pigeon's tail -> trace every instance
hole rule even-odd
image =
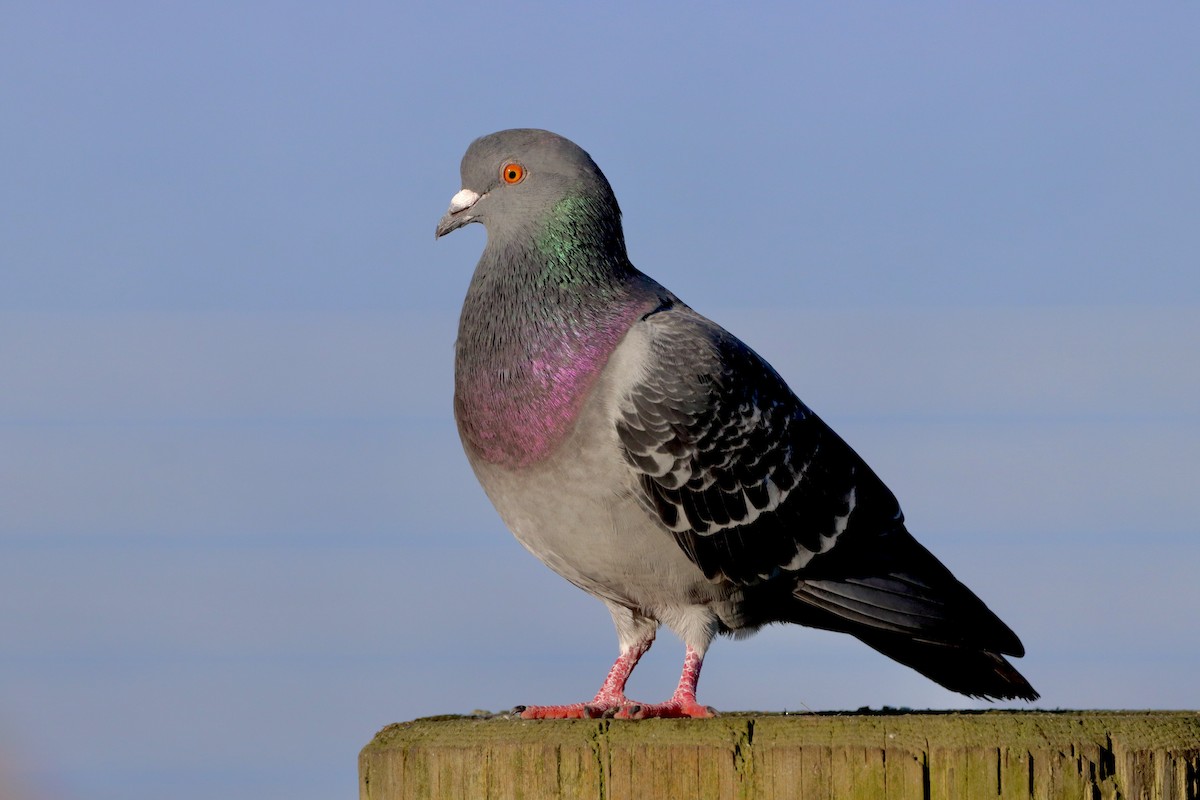
[[[1040,695],[1003,655],[994,652],[907,639],[895,635],[855,632],[857,638],[880,652],[909,667],[948,689],[965,695],[987,699],[1019,699],[1029,701],[1037,699]]]
[[[1025,650],[1015,633],[901,526],[877,537],[852,560],[815,562],[806,576],[789,585],[790,601],[781,605],[786,621],[849,633],[884,654],[912,668],[945,687],[970,696],[1003,699],[1035,699],[1039,695],[1003,655],[1023,656]]]
[[[913,630],[903,631],[890,625],[881,625],[877,620],[851,619],[845,615],[812,605],[809,599],[793,603],[788,622],[848,633],[885,655],[911,668],[947,689],[969,696],[988,699],[1019,699],[1032,701],[1040,696],[1023,675],[999,652],[994,639],[990,646],[953,637],[957,641],[938,641],[922,637],[922,633]],[[1008,635],[1000,639],[1006,646],[1002,651],[1017,655],[1024,654],[1019,641],[977,598],[970,596],[986,614],[979,617],[979,629],[1001,627]],[[933,629],[925,632],[936,634]]]

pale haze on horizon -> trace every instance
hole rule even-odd
[[[505,530],[470,473],[451,420],[452,350],[459,304],[486,237],[478,225],[435,243],[432,229],[459,186],[458,162],[473,137],[508,127],[548,127],[588,149],[615,187],[633,263],[756,348],[897,493],[913,532],[1020,635],[1029,654],[1016,665],[1043,695],[1033,708],[1200,708],[1200,483],[1200,6],[789,4],[654,10],[623,4],[586,12],[550,4],[429,6],[14,4],[0,32],[0,375],[0,776],[33,800],[354,796],[357,752],[382,725],[419,716],[583,699],[595,691],[617,649],[607,611],[527,555]],[[700,699],[721,709],[981,708],[841,635],[775,626],[746,641],[715,641],[700,684]],[[631,696],[658,699],[674,687],[683,646],[665,630],[630,684]]]

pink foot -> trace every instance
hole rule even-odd
[[[630,703],[621,708],[614,716],[619,719],[678,718],[710,718],[715,716],[716,712],[713,708],[701,705],[693,698],[673,698],[665,702],[656,704],[644,704]]]
[[[594,701],[586,703],[577,703],[565,705],[529,706],[518,707],[515,709],[523,719],[594,719],[613,715],[622,705],[608,705]]]
[[[695,697],[696,687],[704,656],[688,645],[680,681],[673,696],[665,702],[656,704],[643,704],[629,700],[624,694],[624,688],[630,673],[641,656],[650,646],[652,637],[634,645],[623,651],[614,664],[600,690],[591,702],[563,705],[537,706],[519,706],[513,710],[525,719],[592,719],[604,717],[614,717],[620,719],[671,718],[709,718],[717,715],[713,708],[698,704]]]
[[[622,719],[667,718],[709,718],[716,715],[715,710],[710,707],[700,705],[696,699],[696,688],[704,656],[688,645],[684,665],[679,683],[672,697],[664,703],[647,705],[628,702],[616,713],[616,717]]]
[[[624,694],[625,684],[634,666],[649,647],[653,639],[652,637],[634,644],[622,652],[613,665],[605,681],[593,699],[588,702],[565,705],[531,706],[519,706],[514,710],[524,719],[594,719],[614,715],[627,706],[633,705]]]

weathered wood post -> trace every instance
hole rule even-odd
[[[585,798],[589,800],[798,799],[811,800],[981,798],[1056,800],[1194,800],[1200,797],[1200,712],[1022,712],[827,714],[780,715],[733,712],[710,720],[582,721],[526,721],[504,717],[438,717],[387,726],[360,752],[360,800],[518,800],[522,798]]]

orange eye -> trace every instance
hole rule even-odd
[[[522,181],[525,175],[525,171],[522,165],[518,163],[513,162],[505,165],[501,171],[501,175],[504,181],[509,184],[516,184]]]

